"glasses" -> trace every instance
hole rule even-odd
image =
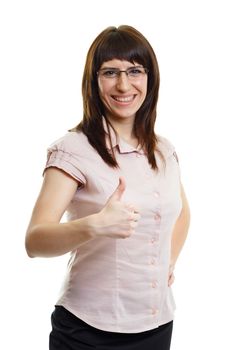
[[[143,78],[144,75],[148,73],[148,69],[144,67],[138,66],[134,66],[125,70],[121,70],[117,68],[104,68],[100,69],[97,73],[100,77],[101,78],[105,80],[117,79],[119,78],[121,73],[125,73],[127,76],[129,80],[138,80],[142,78]]]

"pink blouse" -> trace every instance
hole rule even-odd
[[[82,132],[70,132],[58,140],[49,147],[46,167],[56,167],[68,173],[82,185],[76,192],[67,209],[67,220],[74,220],[100,211],[119,183],[119,176],[123,176],[126,181],[126,189],[121,200],[132,203],[139,207],[141,216],[134,234],[125,239],[118,239],[99,237],[83,243],[79,248],[71,253],[66,276],[57,305],[62,305],[68,310],[81,319],[92,326],[107,331],[127,333],[141,332],[155,328],[172,320],[174,316],[175,305],[171,289],[168,284],[171,237],[173,228],[182,208],[179,167],[173,146],[165,138],[159,137],[159,147],[165,158],[165,166],[158,155],[159,172],[152,170],[142,149],[133,147],[115,135],[112,130],[108,136],[104,119],[103,118],[108,146],[110,136],[116,153],[116,159],[121,168],[115,169],[108,166],[89,143],[87,138]]]

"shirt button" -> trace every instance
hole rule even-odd
[[[154,192],[155,199],[156,197],[157,199],[160,195],[159,192]]]
[[[156,220],[160,220],[161,218],[161,216],[159,212],[156,212],[154,216],[155,221]]]
[[[156,288],[157,286],[157,282],[153,281],[155,282],[152,282],[152,288]]]
[[[158,310],[156,308],[152,308],[152,315],[156,315],[158,312]]]
[[[155,259],[153,257],[150,262],[151,265],[155,265]]]
[[[154,238],[151,238],[150,242],[153,244],[159,240],[159,234],[156,234],[152,237]]]

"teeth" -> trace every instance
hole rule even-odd
[[[134,96],[122,97],[118,97],[114,96],[114,99],[120,102],[129,102],[133,100]]]

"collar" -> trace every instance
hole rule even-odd
[[[110,151],[111,147],[111,143],[112,141],[112,147],[115,148],[117,147],[119,151],[119,153],[130,153],[135,152],[140,154],[144,154],[145,153],[139,144],[136,148],[125,141],[116,133],[115,132],[113,128],[109,123],[108,126],[105,118],[103,115],[102,119],[103,123],[103,127],[106,135],[106,146]],[[111,142],[110,141],[111,138]]]

